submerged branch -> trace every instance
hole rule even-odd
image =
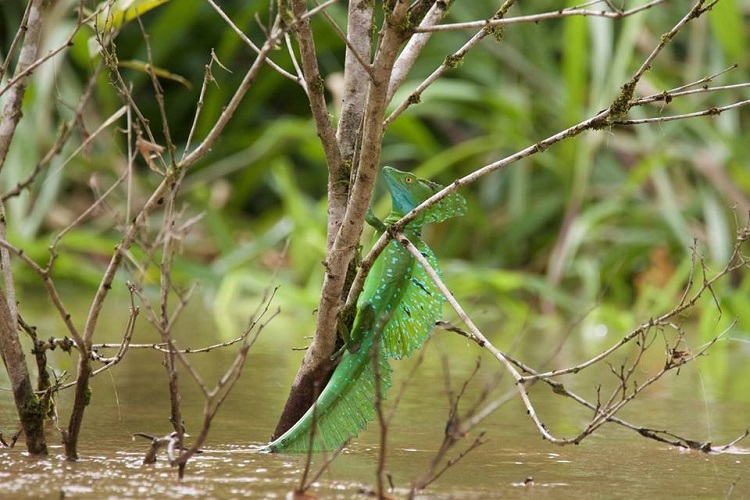
[[[750,232],[750,226],[740,230],[730,259],[726,266],[712,277],[708,277],[705,264],[700,260],[700,267],[703,273],[703,280],[697,291],[690,295],[693,280],[692,275],[684,293],[675,307],[668,312],[639,326],[610,348],[591,359],[568,368],[541,372],[504,353],[504,357],[526,374],[518,380],[530,385],[539,380],[549,386],[555,394],[567,397],[594,412],[591,421],[577,436],[570,438],[554,438],[551,442],[558,444],[578,444],[605,423],[611,422],[637,432],[642,436],[678,447],[706,452],[721,452],[748,434],[725,446],[715,446],[710,443],[683,437],[669,431],[652,429],[633,424],[614,415],[642,392],[673,370],[677,370],[707,353],[709,349],[731,329],[732,325],[693,352],[683,346],[685,341],[681,330],[671,321],[696,305],[698,300],[708,291],[713,294],[712,286],[735,270],[750,265],[742,250]],[[619,381],[607,402],[591,402],[566,388],[564,384],[553,379],[562,375],[574,374],[595,364],[599,364],[607,357],[635,339],[639,340],[636,344],[636,354],[627,367],[623,365],[616,369],[610,365],[611,371]],[[642,374],[641,360],[646,351],[653,346],[654,336],[649,341],[649,333],[669,327],[677,332],[676,339],[671,343],[665,339],[664,367],[638,384],[633,377]],[[468,331],[441,321],[440,327],[464,336],[483,347],[487,346],[487,341],[472,330]],[[475,415],[479,419],[483,419],[505,403],[514,393],[510,392]],[[427,270],[431,277],[444,293],[448,292],[437,276]],[[398,238],[416,256],[402,236]],[[421,263],[428,270],[426,260]],[[697,259],[693,256],[694,266]]]
[[[492,345],[463,310],[444,283],[417,248],[401,232],[393,235],[418,261],[468,328],[468,332],[450,325],[449,329],[460,333],[491,353],[511,375],[528,414],[544,439],[558,445],[577,444],[606,422],[615,422],[635,430],[649,438],[659,434],[646,432],[641,427],[635,426],[615,417],[615,414],[639,394],[671,371],[679,368],[705,354],[726,332],[721,333],[694,353],[687,352],[679,346],[683,341],[678,328],[678,337],[673,345],[667,344],[665,351],[665,362],[662,369],[642,383],[630,383],[633,376],[640,372],[641,357],[653,343],[647,341],[647,334],[657,327],[675,327],[669,320],[695,305],[704,294],[720,279],[732,271],[749,264],[741,251],[750,231],[750,226],[739,231],[737,240],[730,260],[724,269],[711,278],[706,277],[705,265],[700,261],[705,276],[698,291],[692,295],[685,294],[677,305],[670,312],[642,325],[626,336],[614,346],[598,356],[573,367],[540,374],[529,367],[515,360]],[[620,383],[606,403],[591,403],[567,390],[562,383],[551,380],[561,374],[576,373],[582,369],[597,363],[635,338],[639,338],[638,353],[627,369],[623,366],[620,370],[613,370]],[[537,415],[526,388],[536,380],[541,380],[550,385],[555,393],[568,396],[594,412],[591,423],[575,438],[560,438],[553,436]],[[681,438],[674,445],[713,452],[712,446],[692,446],[698,441]],[[515,367],[531,375],[521,376]]]
[[[692,277],[686,286],[684,293],[678,304],[671,310],[640,325],[609,348],[590,359],[569,368],[553,370],[546,372],[523,377],[523,381],[530,381],[539,378],[552,378],[566,374],[577,373],[584,369],[600,362],[629,342],[655,327],[669,326],[671,320],[678,317],[697,303],[707,291],[711,292],[711,287],[722,278],[735,270],[749,265],[741,251],[744,244],[748,228],[739,231],[735,246],[728,262],[724,268],[712,277],[708,279],[704,279],[699,288],[690,296],[690,292],[693,282]],[[701,269],[705,270],[705,264],[701,263]]]

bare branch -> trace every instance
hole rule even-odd
[[[314,120],[325,154],[329,169],[341,164],[341,154],[336,141],[335,132],[328,113],[324,92],[323,80],[318,67],[316,48],[308,14],[306,3],[299,0],[292,0],[293,10],[297,25],[296,34],[300,50],[303,71],[308,92],[308,96]]]
[[[509,156],[481,168],[455,181],[441,190],[411,211],[392,226],[395,231],[412,221],[421,213],[438,203],[441,199],[454,192],[461,186],[471,183],[490,173],[514,163],[519,160],[543,151],[552,145],[567,138],[576,136],[586,130],[603,126],[610,114],[610,110],[605,110],[592,117],[551,136]],[[352,305],[364,285],[365,274],[362,269],[368,270],[393,236],[385,231],[375,243],[366,257],[362,260],[361,269],[351,287],[347,300],[347,305]]]
[[[715,87],[708,87],[707,84],[711,82],[716,78],[729,72],[740,66],[736,63],[725,69],[700,79],[660,93],[642,97],[633,100],[632,105],[635,106],[656,102],[661,102],[670,103],[674,98],[697,94],[746,88],[750,85],[750,83],[745,83],[733,85],[726,85]],[[699,85],[702,87],[697,89],[686,90]]]
[[[29,13],[32,7],[33,3],[28,1],[20,25],[20,29],[17,30],[11,43],[7,50],[5,60],[0,67],[0,82],[8,71],[11,63],[13,59],[13,55],[27,30],[28,26]]]
[[[82,120],[83,112],[91,97],[99,75],[103,66],[100,61],[95,68],[88,80],[85,88],[81,96],[71,119],[62,126],[54,144],[26,178],[18,183],[16,187],[2,194],[0,198],[3,202],[18,195],[24,190],[29,188],[43,169],[47,168],[53,159],[62,152],[64,146],[70,138],[75,129],[75,125]]]
[[[49,268],[43,268],[20,249],[11,244],[6,239],[0,239],[0,246],[12,253],[34,271],[42,280],[47,290],[48,295],[59,314],[68,331],[78,344],[83,342],[83,337],[79,334],[78,330],[72,322],[71,315],[66,308],[58,291],[51,278]]]
[[[20,28],[18,33],[25,32],[24,41],[13,78],[9,79],[0,90],[0,96],[16,88],[25,87],[27,78],[39,67],[70,47],[75,36],[81,28],[91,17],[77,24],[65,41],[45,55],[36,59],[38,47],[32,48],[31,44],[38,43],[41,15],[46,6],[37,1],[31,2],[32,6],[29,12],[31,16],[27,18],[28,24]],[[9,64],[11,58],[9,53],[5,64]],[[15,96],[9,99],[14,101]]]
[[[660,42],[647,58],[648,65],[644,62],[625,85],[610,107],[583,121],[502,159],[486,165],[463,177],[456,180],[421,204],[393,225],[393,230],[397,232],[416,217],[448,195],[456,191],[459,187],[473,182],[492,172],[505,167],[519,160],[543,151],[561,141],[578,135],[587,130],[596,130],[609,127],[616,123],[627,123],[623,118],[634,104],[633,93],[637,83],[646,71],[650,68],[650,64],[673,37],[692,20],[696,19],[706,12],[705,0],[698,0],[689,13],[685,16],[671,29],[661,37]],[[445,63],[421,84],[415,92],[386,119],[385,126],[389,125],[410,103],[418,102],[421,92],[431,83],[438,78],[447,67],[447,61],[457,58],[461,59],[469,49],[487,34],[483,31],[477,34],[454,55],[447,58]],[[386,231],[378,240],[364,259],[347,298],[347,307],[352,305],[361,291],[367,271],[392,237]],[[507,0],[503,7],[509,7],[514,0]],[[502,8],[495,17],[504,15]],[[702,114],[711,114],[709,111]]]
[[[357,148],[359,144],[367,94],[363,89],[367,88],[372,77],[371,71],[366,71],[360,60],[366,59],[368,67],[371,56],[373,17],[373,4],[369,2],[360,2],[350,1],[348,6],[347,27],[347,37],[350,43],[347,47],[344,63],[344,77],[341,107],[341,114],[336,132],[336,137],[342,160],[340,164],[328,164],[328,197],[327,252],[330,252],[344,220],[349,199],[350,190],[358,159]]]
[[[251,339],[244,342],[231,365],[213,388],[209,391],[202,379],[187,358],[186,354],[178,349],[170,339],[170,350],[177,357],[200,388],[205,396],[203,425],[194,443],[176,457],[170,457],[171,465],[179,467],[180,478],[184,472],[184,467],[188,460],[196,453],[203,444],[208,435],[211,424],[217,413],[239,379],[250,349],[257,339],[263,328],[273,317],[259,324],[268,310],[275,293],[275,289],[264,297],[264,301],[259,306],[260,314],[251,318],[249,331],[257,326],[255,336]],[[248,335],[243,335],[246,339]]]
[[[191,127],[188,135],[180,162],[184,162],[185,157],[190,148],[193,136],[197,127],[200,114],[204,104],[204,100],[209,81],[210,82],[215,82],[212,72],[213,61],[218,61],[212,49],[211,54],[211,59],[205,66],[204,76],[198,100],[196,103],[196,109]]]
[[[0,173],[2,170],[20,119],[22,115],[22,104],[26,88],[26,82],[31,71],[42,62],[36,60],[41,38],[43,14],[47,6],[47,2],[43,0],[34,0],[29,2],[29,6],[24,15],[24,27],[18,30],[19,35],[24,31],[23,40],[15,70],[14,76],[0,92],[0,97],[6,91],[10,92],[0,113]],[[10,257],[7,248],[2,247],[0,251],[0,263],[3,275],[3,288],[0,292],[3,296],[5,303],[3,307],[8,309],[8,334],[17,335],[18,325],[17,303],[10,261]],[[4,205],[0,201],[0,238],[5,241],[6,235],[6,217]],[[20,360],[16,359],[9,362],[15,364]],[[8,338],[8,346],[13,345]],[[14,355],[9,351],[8,356]]]
[[[715,1],[706,6],[706,0],[697,0],[689,12],[669,31],[661,36],[659,43],[646,58],[628,83],[623,88],[623,97],[627,97],[630,92],[630,99],[637,83],[640,79],[651,67],[653,62],[661,52],[682,29],[691,21],[698,18],[711,8]]]
[[[277,45],[283,34],[288,28],[283,28],[279,26],[278,18],[270,36],[263,45],[254,61],[237,89],[230,100],[227,104],[207,135],[195,149],[180,161],[179,165],[182,169],[188,167],[204,156],[211,148],[239,106],[242,100],[265,63],[269,54]]]
[[[668,0],[655,0],[646,4],[627,10],[614,10],[610,11],[602,10],[593,10],[575,7],[561,10],[529,15],[513,17],[456,23],[428,26],[422,26],[415,28],[415,32],[420,33],[427,33],[445,31],[454,31],[468,29],[484,28],[505,25],[524,23],[535,23],[546,20],[559,18],[580,16],[581,17],[600,17],[614,19],[622,19],[652,8],[667,1]]]
[[[284,34],[284,39],[287,49],[289,56],[291,60],[297,76],[296,77],[299,81],[305,93],[309,97],[309,90],[306,81],[304,77],[303,71],[300,66],[293,48],[292,43],[291,37],[288,32]]]
[[[325,264],[326,270],[318,310],[315,335],[312,344],[306,352],[292,388],[292,395],[288,400],[274,434],[278,436],[290,428],[311,405],[313,393],[305,381],[313,378],[316,371],[326,374],[331,368],[330,356],[335,350],[337,330],[336,326],[348,269],[361,235],[367,210],[376,179],[382,142],[382,119],[384,115],[387,86],[395,59],[404,36],[403,32],[392,27],[402,26],[408,10],[407,1],[399,0],[385,17],[390,29],[386,29],[375,56],[372,68],[374,79],[368,87],[359,152],[358,164],[351,169],[356,172],[342,222],[329,249]],[[335,142],[331,146],[328,129],[331,123],[327,116],[315,116],[316,124],[324,147],[330,169],[332,153],[338,163],[342,161],[341,153]],[[310,81],[309,71],[317,69],[314,52],[310,53],[309,28],[302,24],[298,32],[306,78]],[[294,0],[295,16],[299,17],[306,7],[301,0]],[[348,179],[333,179],[329,169],[329,182],[348,182]],[[311,86],[310,102],[323,97],[316,97]],[[313,115],[317,114],[317,105],[313,105]],[[329,230],[336,228],[329,224]],[[335,170],[341,172],[341,166]]]
[[[483,39],[492,32],[487,29],[481,29],[457,51],[446,57],[443,63],[421,83],[417,87],[389,116],[385,119],[384,128],[388,128],[393,121],[404,111],[410,106],[419,102],[422,94],[426,89],[446,72],[454,67],[461,62],[466,54]],[[502,19],[515,2],[515,0],[505,0],[492,19]]]
[[[150,77],[154,93],[159,111],[162,124],[162,131],[167,144],[167,150],[170,160],[169,164],[173,169],[176,165],[175,153],[176,147],[172,139],[169,124],[167,117],[164,99],[164,95],[160,84],[155,73],[150,41],[150,38],[144,27],[140,16],[138,16],[137,21],[141,31],[146,49],[148,63],[146,69]],[[176,193],[177,189],[173,189],[173,193]]]
[[[651,118],[618,120],[612,120],[611,124],[625,126],[640,125],[650,123],[660,123],[699,117],[704,116],[717,116],[725,111],[746,106],[750,104],[750,100],[746,100],[722,106],[713,107],[704,110],[676,115],[655,117]],[[750,84],[744,84],[741,86],[750,86]]]
[[[99,362],[104,365],[92,371],[91,376],[92,378],[120,363],[124,358],[131,346],[131,342],[135,327],[137,317],[138,317],[140,310],[134,303],[134,290],[131,284],[129,287],[130,297],[130,312],[126,326],[124,331],[122,340],[116,345],[118,350],[113,356],[107,357],[99,355],[95,347],[92,346],[90,357],[91,360]],[[55,388],[57,390],[63,390],[75,386],[79,381],[75,380],[69,383],[60,385]],[[76,347],[75,341],[69,341],[61,346],[65,350]],[[52,342],[47,341],[34,347],[38,348],[43,348],[47,345],[55,346],[54,338]]]
[[[534,422],[543,438],[555,444],[561,444],[561,440],[551,435],[538,417],[526,391],[525,381],[504,353],[491,344],[476,326],[451,293],[424,256],[402,233],[397,233],[393,236],[409,251],[424,269],[452,307],[469,329],[478,344],[489,351],[503,366],[512,376],[518,392],[526,408],[528,414]]]
[[[409,41],[395,62],[393,72],[389,84],[388,93],[386,98],[389,103],[392,99],[394,94],[401,85],[420,54],[431,37],[431,33],[420,33],[411,37]],[[424,17],[417,29],[434,26],[441,20],[452,2],[452,0],[447,2],[439,1],[435,2]]]
[[[678,317],[687,310],[693,307],[711,286],[726,275],[736,269],[747,264],[740,256],[740,248],[743,242],[739,239],[729,261],[725,267],[710,279],[705,279],[699,289],[690,296],[689,293],[692,286],[692,280],[688,283],[682,300],[671,310],[640,325],[612,346],[586,361],[565,369],[560,369],[523,377],[526,382],[538,378],[551,378],[570,373],[576,373],[595,364],[604,359],[623,346],[653,328],[659,326],[667,326],[673,318]]]
[[[211,6],[244,43],[259,55],[261,55],[262,48],[260,48],[246,36],[242,30],[240,29],[214,0],[207,0]],[[306,90],[305,81],[297,75],[288,72],[268,57],[266,59],[268,64],[280,74],[286,78],[299,84]]]
[[[369,48],[366,48],[364,53],[360,53],[359,48],[352,43],[327,11],[323,10],[320,12],[337,35],[345,44],[347,48],[347,54],[351,54],[356,59],[359,64],[361,69],[365,71],[369,75],[371,79],[374,78],[369,62],[366,58],[369,54]],[[319,1],[315,0],[316,4],[320,5]],[[359,6],[355,4],[355,8],[359,8]]]

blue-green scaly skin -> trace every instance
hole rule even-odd
[[[388,357],[399,359],[409,355],[423,345],[442,312],[444,297],[415,258],[396,240],[390,242],[373,267],[358,302],[360,306],[367,302],[372,303],[374,309],[388,315],[389,319],[382,332],[382,351]],[[392,199],[392,211],[385,221],[386,226],[394,223],[443,188],[443,186],[390,167],[384,167],[383,171]],[[403,233],[422,254],[440,276],[440,271],[434,254],[421,237],[421,229],[425,224],[440,222],[448,218],[464,215],[467,209],[466,200],[455,192],[418,216],[404,228]],[[373,290],[369,294],[368,283]]]
[[[373,359],[377,358],[379,378],[383,397],[390,384],[391,371],[387,358],[401,359],[422,346],[442,311],[444,298],[422,267],[404,247],[395,240],[390,242],[375,262],[368,275],[357,303],[357,312],[350,335],[349,348],[343,355],[340,363],[314,405],[297,423],[279,438],[262,448],[261,452],[302,452],[334,449],[359,433],[375,415],[375,374]],[[392,212],[384,221],[386,226],[395,222],[441,189],[442,186],[390,167],[384,167],[383,172],[392,198]],[[439,274],[439,269],[433,252],[421,239],[421,226],[466,214],[466,202],[459,194],[451,194],[407,225],[403,233],[419,250]],[[380,342],[376,344],[374,339],[380,337]]]
[[[345,352],[333,375],[315,403],[296,424],[276,440],[261,449],[261,452],[306,452],[311,449],[316,452],[335,449],[352,437],[358,434],[374,416],[375,377],[372,368],[372,351],[374,334],[364,339],[358,351],[354,353]],[[379,362],[379,378],[383,394],[390,386],[390,376],[391,370],[384,355],[377,355]],[[310,437],[314,425],[316,430],[311,443]],[[360,404],[360,401],[369,401],[369,404]]]

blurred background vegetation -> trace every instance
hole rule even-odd
[[[546,328],[579,321],[582,335],[618,334],[676,304],[692,268],[691,249],[695,245],[711,270],[720,271],[731,253],[737,228],[746,225],[750,203],[748,110],[744,108],[713,117],[586,133],[485,178],[463,191],[471,203],[468,217],[432,228],[426,237],[440,258],[448,283],[491,336],[512,336],[527,328]],[[187,173],[182,195],[186,216],[204,215],[183,242],[174,271],[181,282],[201,281],[204,299],[227,336],[237,331],[235,319],[244,322],[265,287],[278,281],[283,315],[311,320],[322,281],[326,214],[326,167],[306,99],[300,87],[266,67],[211,153]],[[382,162],[445,183],[574,124],[610,104],[624,82],[687,9],[687,2],[671,2],[622,20],[578,17],[507,26],[499,40],[488,36],[463,62],[425,92],[421,103],[410,108],[385,132]],[[172,1],[144,15],[141,22],[149,36],[154,64],[185,80],[162,79],[171,136],[181,148],[185,144],[212,49],[227,71],[215,65],[195,137],[203,138],[255,56],[204,1]],[[37,260],[46,261],[49,242],[126,169],[126,138],[119,133],[103,134],[80,154],[73,154],[84,139],[122,105],[106,70],[97,77],[93,103],[85,110],[84,128],[26,193],[7,201],[9,238]],[[692,82],[738,63],[739,67],[715,79],[711,86],[750,81],[747,54],[750,1],[721,0],[709,15],[688,26],[658,59],[639,87],[639,94],[656,93]],[[5,193],[26,176],[54,142],[62,119],[68,119],[100,57],[90,52],[91,29],[79,32],[70,48],[34,74],[24,106],[24,116],[0,182]],[[124,188],[108,199],[108,207],[64,237],[55,275],[58,284],[76,294],[99,281],[106,259],[120,236],[117,224],[128,198]],[[739,273],[713,289],[722,315],[709,298],[694,319],[700,335],[709,338],[738,318],[730,337],[747,340],[750,318],[746,313],[750,279]],[[393,102],[397,103],[475,32],[437,32]],[[345,45],[323,19],[314,22],[318,52],[334,116]],[[748,88],[688,97],[633,110],[631,117],[677,114],[748,99]],[[262,41],[269,0],[230,0],[220,5],[251,39]],[[143,115],[149,118],[160,144],[164,144],[160,115],[148,75],[136,68],[121,68]],[[61,0],[51,5],[43,52],[60,44],[75,25],[77,1]],[[119,62],[148,60],[143,35],[138,23],[129,23],[115,40]],[[0,49],[3,59],[23,13],[22,1],[0,3]],[[448,21],[487,19],[497,7],[497,1],[478,0],[453,4]],[[133,181],[132,203],[139,203],[161,179],[141,161]],[[541,12],[564,5],[537,0],[521,2],[511,10],[512,16]],[[18,264],[15,275],[29,295],[42,290],[38,278]],[[157,287],[158,265],[128,270]],[[381,188],[373,203],[380,216],[389,210]],[[328,10],[343,26],[346,9],[343,2]],[[287,51],[279,49],[271,58],[292,70]]]

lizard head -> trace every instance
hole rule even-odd
[[[428,180],[419,178],[411,173],[399,170],[385,165],[383,171],[392,199],[392,210],[394,215],[403,216],[442,189],[443,186]],[[420,225],[437,222],[453,217],[466,214],[467,207],[465,199],[457,193],[452,193],[417,218],[416,222]]]
[[[392,198],[393,212],[397,213],[402,216],[410,211],[441,189],[439,185],[417,177],[413,173],[405,172],[387,166],[382,169]]]

